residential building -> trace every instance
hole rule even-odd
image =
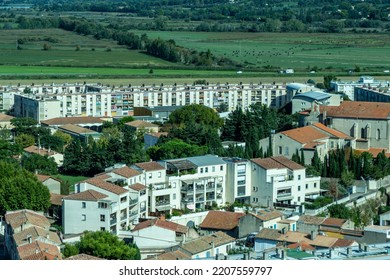
[[[72,116],[107,116],[111,117],[132,115],[135,107],[154,107],[161,108],[167,106],[172,108],[192,104],[201,104],[216,109],[223,103],[228,104],[228,111],[232,111],[239,107],[245,110],[252,104],[258,103],[275,108],[281,108],[291,100],[292,96],[286,95],[286,84],[256,84],[252,83],[248,84],[216,84],[203,85],[177,85],[125,86],[116,87],[97,84],[62,84],[19,86],[15,88],[16,92],[14,100],[15,115],[23,117],[32,117],[39,122],[50,118]],[[152,113],[166,119],[170,111],[165,110],[157,112],[155,108]]]
[[[46,217],[33,211],[24,209],[25,210],[7,211],[5,215],[5,221],[6,225],[5,230],[5,243],[6,249],[11,259],[20,260],[49,259],[61,259],[60,246],[62,243],[56,232],[49,232],[50,224]]]
[[[262,221],[258,216],[251,214],[247,214],[238,212],[220,211],[209,211],[203,222],[199,225],[200,231],[208,235],[220,231],[225,233],[235,238],[242,238],[248,235],[253,232],[259,231]]]
[[[383,226],[390,226],[390,211],[383,213],[379,215],[380,219],[380,225]]]
[[[140,132],[149,133],[158,133],[159,131],[159,126],[155,124],[147,122],[140,120],[135,120],[124,124],[134,129],[137,132],[142,131]]]
[[[142,259],[146,258],[151,255],[155,255],[159,250],[169,248],[173,246],[185,243],[188,233],[188,228],[184,226],[165,220],[164,215],[160,218],[147,220],[142,222],[138,224],[131,230],[131,234],[133,239],[133,243],[137,244],[137,245],[141,252],[141,257]]]
[[[256,217],[260,219],[261,220],[260,229],[265,228],[270,228],[274,229],[278,228],[278,223],[282,222],[283,214],[281,211],[265,209],[261,209],[256,212]]]
[[[225,197],[227,202],[232,203],[236,201],[243,203],[250,204],[251,188],[250,179],[251,181],[251,174],[250,161],[245,159],[235,158],[223,158],[227,165],[226,178],[226,190]]]
[[[14,103],[14,95],[19,92],[18,88],[15,86],[0,86],[0,112],[4,112],[11,111]]]
[[[308,92],[299,93],[295,94],[292,99],[292,114],[310,109],[315,105],[332,106],[339,106],[342,100],[342,96],[338,94],[329,94],[322,91],[306,91]]]
[[[157,144],[161,136],[166,136],[169,134],[166,132],[159,132],[157,133],[145,133],[144,136],[144,145],[145,149],[149,149],[148,148],[153,146]]]
[[[313,199],[320,195],[320,177],[306,176],[305,168],[283,156],[274,156],[276,157],[251,159],[252,167],[252,178],[251,180],[253,188],[252,193],[252,204],[269,207],[276,206],[282,206],[294,208],[302,204],[308,198]]]
[[[227,173],[226,163],[223,159],[213,155],[207,155],[203,156],[200,156],[162,161],[165,163],[168,180],[168,185],[181,192],[175,198],[180,200],[179,209],[188,209],[194,211],[198,209],[207,209],[214,205],[217,206],[221,206],[225,204],[226,200],[225,196],[226,190],[226,171]]]
[[[331,89],[336,92],[341,92],[345,94],[350,100],[354,101],[371,101],[369,100],[356,99],[359,98],[359,94],[355,94],[355,89],[359,87],[363,88],[374,87],[379,87],[387,85],[389,85],[389,81],[382,81],[376,80],[372,77],[368,76],[361,76],[358,81],[339,81],[335,80],[330,82]]]
[[[390,242],[390,226],[382,226],[372,225],[370,226],[366,226],[364,229],[364,243],[371,244],[377,244]]]
[[[72,124],[66,124],[61,126],[60,127],[59,125],[58,130],[69,135],[73,137],[74,138],[82,140],[80,141],[88,142],[88,139],[91,137],[96,141],[100,139],[101,133],[91,130],[87,128]]]
[[[71,125],[76,125],[80,127],[89,129],[97,132],[101,132],[102,130],[103,124],[106,120],[104,118],[92,117],[84,117],[80,116],[82,117],[62,117],[44,120],[40,122],[43,127],[47,127],[55,131],[60,127],[66,125],[73,124]]]
[[[33,145],[25,148],[24,151],[27,154],[38,154],[42,156],[46,156],[50,158],[53,158],[55,162],[58,166],[62,166],[64,157],[64,155],[55,151],[51,150],[50,148],[48,149],[38,146]]]
[[[210,258],[214,258],[217,254],[223,254],[227,255],[229,251],[235,247],[235,243],[236,239],[223,232],[216,232],[210,235],[201,237],[195,240],[186,243],[180,246],[179,250],[191,256],[192,259]]]
[[[168,120],[171,113],[177,109],[181,108],[183,106],[155,106],[153,107],[135,107],[134,110],[134,116],[150,116],[155,118],[159,121],[163,122]]]
[[[39,181],[48,188],[50,193],[59,194],[61,193],[61,181],[58,179],[54,177],[46,175],[39,174],[35,175],[37,176]]]
[[[286,87],[286,92],[287,98],[289,101],[297,94],[298,94],[310,91],[313,91],[320,90],[315,87],[309,84],[295,83],[288,83]]]
[[[390,84],[388,81],[387,84],[379,85],[377,87],[365,86],[359,86],[354,88],[354,100],[357,101],[378,102],[389,102],[390,100]]]

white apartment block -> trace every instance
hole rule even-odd
[[[308,198],[314,198],[320,195],[320,177],[307,177],[305,173],[305,167],[302,166],[282,156],[277,156],[268,158],[260,159],[261,158],[251,160],[252,166],[252,176],[251,180],[252,184],[252,199],[251,204],[269,207],[276,206],[288,206],[301,205]]]
[[[361,76],[358,81],[331,81],[330,84],[332,89],[336,92],[341,92],[347,95],[350,100],[354,101],[371,101],[369,100],[365,100],[356,98],[360,96],[356,94],[355,89],[357,87],[373,88],[380,87],[388,86],[389,88],[389,81],[384,81],[376,80],[372,77],[368,76]],[[384,102],[382,101],[377,101],[380,102]]]
[[[180,201],[180,208],[194,211],[198,209],[205,209],[214,205],[221,206],[225,204],[226,200],[226,171],[227,173],[226,163],[219,157],[211,155],[192,157],[170,160],[165,160],[168,183],[174,190],[178,190],[177,197]]]
[[[211,108],[217,108],[225,102],[228,106],[228,111],[232,111],[239,107],[245,110],[252,104],[262,104],[274,108],[281,108],[290,101],[292,97],[286,94],[286,84],[228,84],[217,84],[203,85],[185,85],[136,86],[118,87],[112,86],[82,84],[44,85],[18,86],[14,102],[16,116],[23,117],[32,117],[39,121],[57,117],[76,116],[123,116],[131,114],[135,107],[176,106],[181,106],[193,104],[201,104]],[[58,102],[53,110],[49,109],[54,106],[53,99]]]
[[[251,199],[251,164],[249,160],[238,158],[223,158],[227,165],[226,184],[226,188],[225,197],[227,202],[232,203],[236,201],[239,201],[243,203],[250,204],[251,202],[250,197]]]
[[[354,89],[354,100],[357,101],[378,102],[386,102],[386,103],[390,102],[390,85],[389,83],[385,85],[387,86],[380,86],[374,87],[376,86],[356,86]]]

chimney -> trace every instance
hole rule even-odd
[[[26,240],[27,238],[28,243],[31,244],[32,242],[32,236],[31,235],[27,235]]]
[[[335,249],[331,248],[329,250],[329,258],[332,259],[334,258],[335,254],[334,250]]]
[[[313,240],[317,237],[317,231],[312,230],[310,235],[310,239]]]

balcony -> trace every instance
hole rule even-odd
[[[117,223],[117,219],[115,217],[114,219],[110,219],[110,225],[113,225]]]
[[[277,196],[279,198],[283,197],[287,197],[291,196],[291,192],[280,192],[282,193],[278,193]]]
[[[138,204],[139,200],[137,199],[132,199],[134,200],[130,199],[129,201],[129,205],[133,205]]]
[[[202,197],[198,197],[196,198],[196,202],[204,202],[205,200],[203,196]]]
[[[183,197],[182,202],[187,203],[193,203],[194,201],[194,199],[192,198],[184,198]]]
[[[129,214],[129,218],[131,218],[138,215],[138,211],[130,211]]]
[[[156,201],[155,205],[157,206],[161,206],[170,205],[170,201],[165,199],[157,201]]]

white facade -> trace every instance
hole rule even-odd
[[[286,205],[300,205],[305,202],[305,198],[313,198],[320,195],[320,177],[306,177],[305,168],[286,158],[281,156],[262,159],[252,159],[252,184],[253,188],[252,193],[252,204],[268,207],[272,207],[276,203]]]
[[[14,117],[28,117],[33,119],[38,122],[49,119],[59,117],[61,116],[61,105],[60,101],[53,98],[35,97],[31,96],[18,95],[14,95]]]
[[[226,202],[232,203],[237,200],[243,203],[250,204],[251,188],[251,165],[249,160],[242,159],[236,158],[224,158],[224,160],[227,164],[226,183],[226,191],[225,195],[226,199]]]
[[[56,115],[49,117],[46,113],[47,104],[32,103],[27,105],[31,108],[27,112],[24,107],[27,101],[15,97],[15,108],[19,116],[31,116],[38,120],[43,120],[56,117],[77,116],[121,116],[128,115],[136,107],[175,106],[181,106],[193,104],[201,104],[211,108],[217,108],[223,103],[228,104],[228,110],[232,111],[239,107],[245,110],[252,104],[259,103],[275,108],[281,108],[290,101],[292,96],[287,96],[285,84],[218,84],[203,85],[179,85],[143,86],[113,87],[98,85],[77,84],[20,86],[15,88],[17,95],[45,102],[54,99],[59,102],[55,110]],[[45,108],[42,113],[37,107]],[[23,93],[24,89],[30,93]]]

